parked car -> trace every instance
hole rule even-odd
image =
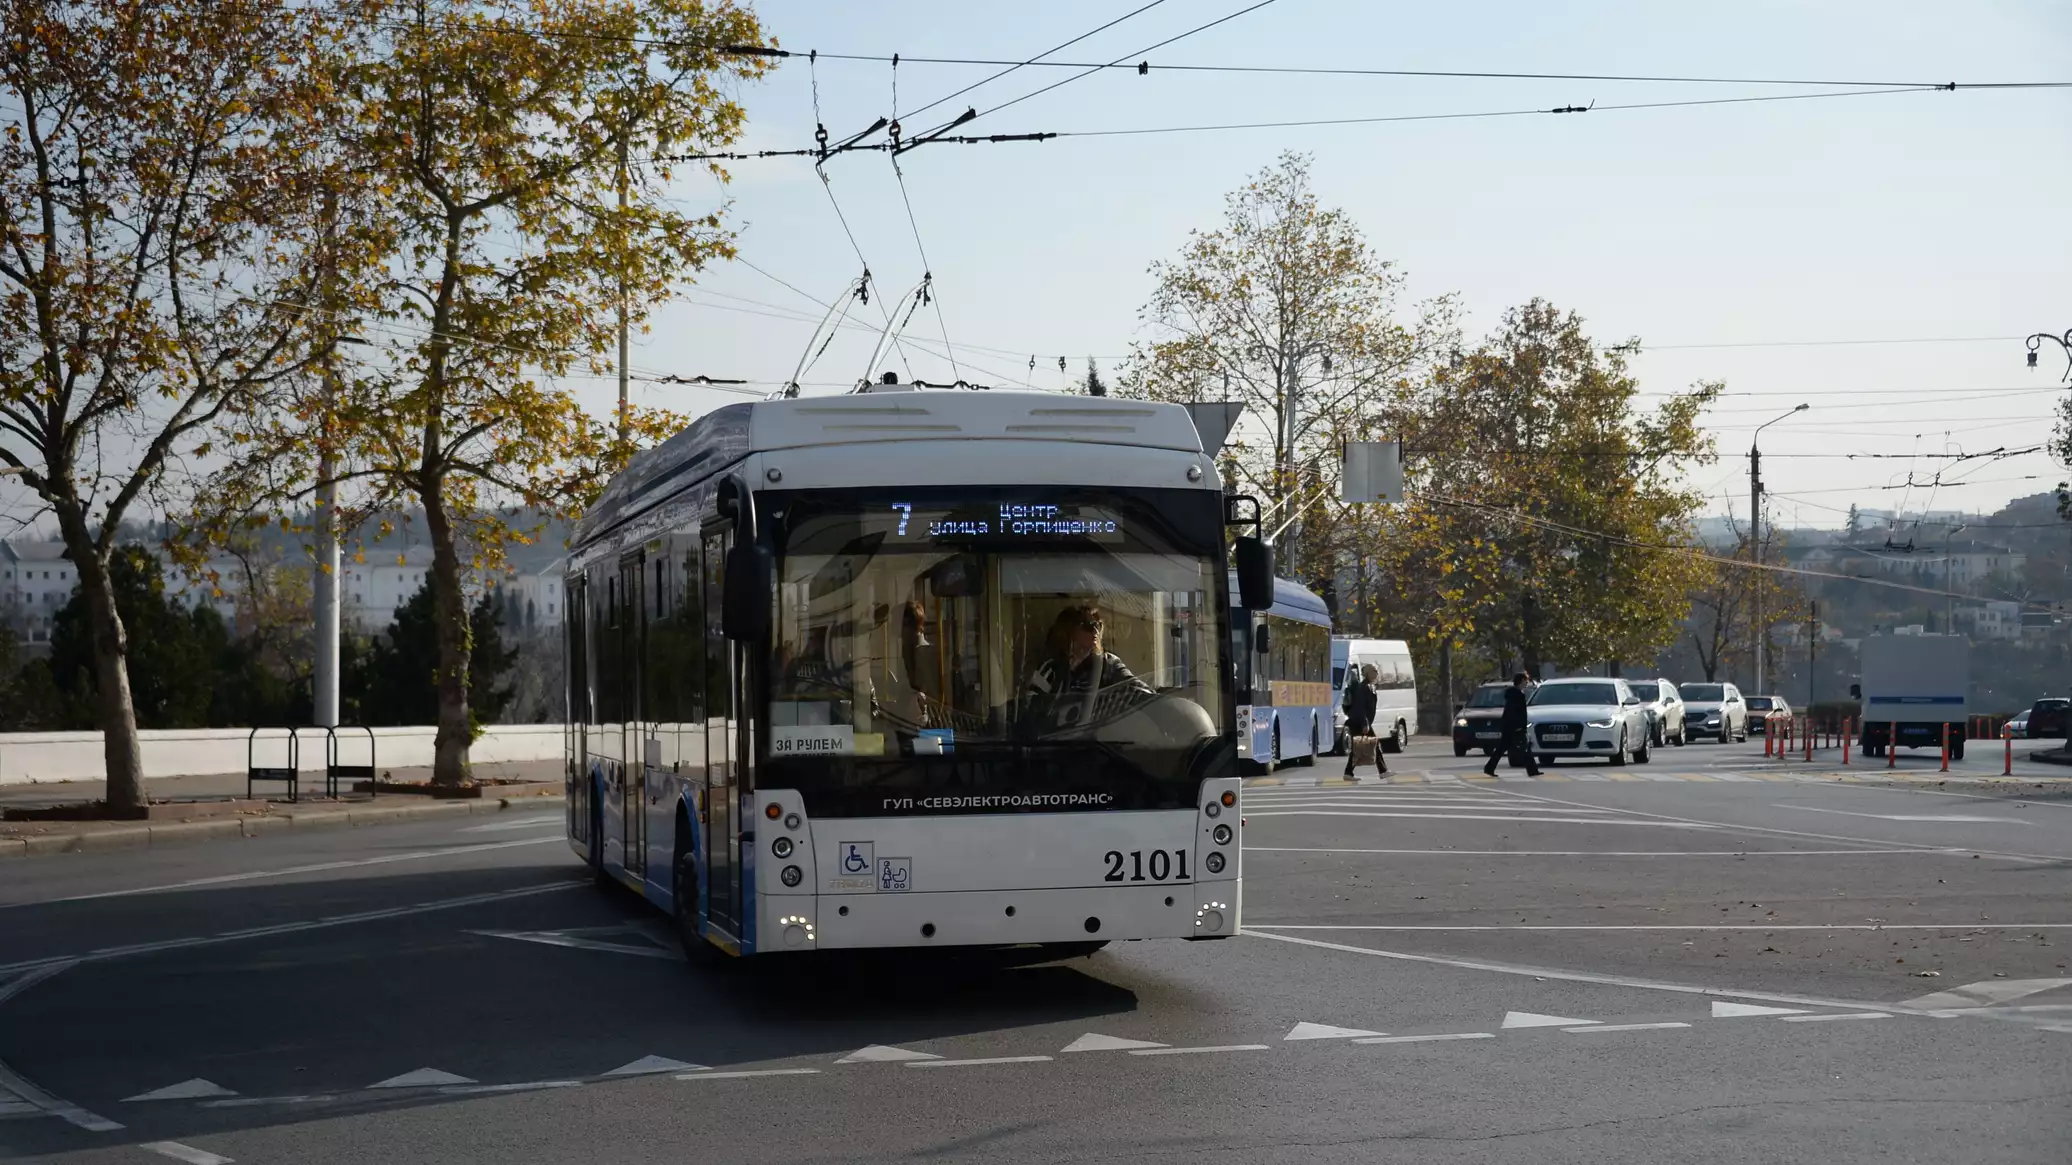
[[[1481,684],[1473,693],[1467,703],[1456,709],[1452,730],[1455,757],[1465,757],[1471,749],[1479,749],[1486,755],[1493,755],[1502,744],[1501,719],[1504,702],[1504,692],[1510,685],[1498,681]]]
[[[1679,689],[1685,705],[1687,732],[1692,739],[1707,738],[1722,741],[1746,741],[1749,730],[1749,715],[1747,707],[1737,687],[1730,683],[1683,684]]]
[[[1651,743],[1656,746],[1675,745],[1680,747],[1687,743],[1684,705],[1676,686],[1667,680],[1657,679],[1628,680],[1631,688],[1640,699],[1649,719]]]
[[[1639,699],[1626,680],[1610,678],[1574,678],[1544,681],[1528,700],[1530,746],[1542,765],[1553,765],[1559,757],[1605,757],[1613,766],[1648,762],[1651,739],[1648,718]]]
[[[1745,698],[1747,713],[1747,731],[1752,734],[1764,734],[1767,728],[1766,721],[1772,714],[1787,716],[1792,715],[1792,709],[1784,697],[1752,695]]]
[[[2072,722],[2072,699],[2062,698],[2044,698],[2036,701],[2027,713],[2024,734],[2027,738],[2064,738],[2072,734],[2068,729],[2068,722]]]

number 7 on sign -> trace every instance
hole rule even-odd
[[[895,536],[905,536],[912,509],[912,503],[892,503],[892,508],[900,512],[899,524]]]

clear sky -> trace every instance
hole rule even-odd
[[[948,333],[967,379],[1058,386],[1060,354],[1076,379],[1090,354],[1108,371],[1136,338],[1152,260],[1173,255],[1190,228],[1215,226],[1224,194],[1287,148],[1312,153],[1319,197],[1352,213],[1378,254],[1399,262],[1414,296],[1458,293],[1475,336],[1506,307],[1538,295],[1584,314],[1598,339],[1665,345],[1636,359],[1644,389],[1665,393],[1706,377],[1728,383],[1711,423],[1724,457],[1691,478],[1712,497],[1706,512],[1746,514],[1746,451],[1753,427],[1803,401],[1813,407],[1764,433],[1765,475],[1779,520],[1838,525],[1846,506],[1985,509],[2053,486],[2062,474],[2047,455],[1962,466],[1970,485],[1886,490],[1936,472],[1932,461],[1846,459],[1835,455],[2021,448],[2048,437],[2065,365],[2054,348],[2028,373],[2020,340],[1771,347],[1782,342],[2003,336],[2071,328],[2072,90],[1957,91],[1567,115],[1087,138],[920,149],[901,158]],[[2072,81],[2072,7],[2057,0],[1762,0],[1732,5],[1474,0],[1427,4],[1281,0],[1149,55],[1153,63],[1937,82]],[[1101,72],[979,120],[972,132],[1073,131],[1488,111],[1817,92],[1784,86],[1171,73]],[[711,270],[638,341],[637,371],[783,382],[799,360],[813,322],[758,313],[818,315],[859,270],[856,254],[806,159],[729,162],[744,260]],[[821,1],[758,5],[780,45],[799,52],[1023,59],[1132,10],[1144,0],[852,5]],[[821,118],[839,140],[894,108],[890,64],[790,59],[745,92],[751,150],[810,146],[816,73]],[[924,270],[888,157],[859,152],[828,163],[833,192],[882,286],[896,297]],[[1169,0],[1061,53],[1059,60],[1109,61],[1246,6],[1252,0]],[[995,71],[992,67],[907,63],[897,69],[899,108],[911,110]],[[972,103],[982,111],[1070,74],[1031,67],[917,117],[909,135]],[[861,375],[875,336],[845,332],[804,379],[829,392]],[[638,384],[635,398],[696,412],[730,398],[713,390]],[[708,207],[718,188],[703,176],[677,183],[684,204]],[[908,347],[914,374],[948,381],[947,363]],[[924,308],[907,333],[940,349],[941,324]],[[608,410],[609,383],[583,384],[585,398]]]

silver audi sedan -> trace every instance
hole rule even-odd
[[[1544,681],[1532,695],[1527,710],[1532,750],[1542,765],[1552,765],[1561,757],[1591,757],[1607,759],[1613,766],[1648,762],[1651,739],[1650,726],[1642,702],[1625,679],[1612,678],[1573,678]]]

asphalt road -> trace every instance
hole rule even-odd
[[[1340,761],[1246,790],[1244,936],[1217,943],[1128,944],[1061,964],[919,957],[689,968],[645,906],[592,888],[560,839],[559,813],[522,814],[8,864],[0,877],[0,1158],[101,1162],[332,1162],[787,1161],[1453,1162],[1932,1161],[2063,1163],[2072,1124],[2072,803],[2000,792],[1864,787],[1762,766],[1760,745],[1662,751],[1642,779],[1471,780],[1475,765],[1422,742],[1392,766],[1425,778],[1408,784],[1308,784]]]

